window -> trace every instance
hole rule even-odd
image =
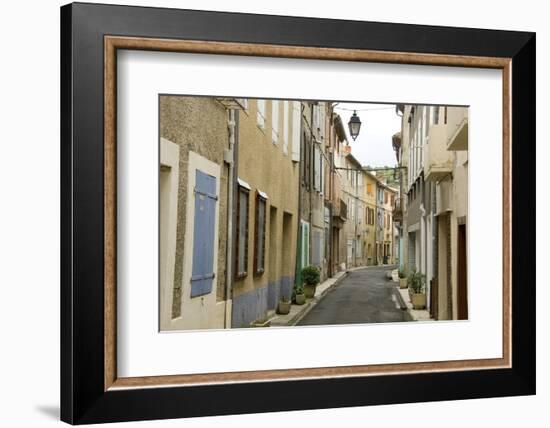
[[[301,144],[300,140],[301,130],[301,103],[298,101],[293,101],[292,104],[292,161],[299,162],[300,160],[300,154]]]
[[[257,102],[257,124],[261,129],[265,129],[265,112],[266,102],[267,101],[258,99]]]
[[[370,208],[367,208],[367,213],[368,217],[367,221],[369,225],[374,225],[374,221],[375,217],[374,209]]]
[[[303,138],[303,152],[304,154],[302,170],[303,175],[302,177],[302,181],[306,189],[310,191],[311,181],[312,153],[311,146],[311,142],[308,137],[304,131]]]
[[[272,107],[272,140],[273,144],[277,144],[279,139],[279,101],[275,100],[271,101]]]
[[[319,163],[320,167],[319,178],[319,189],[321,193],[323,193],[324,173],[324,156],[322,150],[319,150],[319,155],[320,159]]]
[[[236,261],[236,267],[235,274],[236,278],[244,278],[247,274],[248,248],[248,222],[249,216],[248,212],[249,206],[249,197],[250,187],[243,181],[239,180],[237,203],[237,238]]]
[[[428,109],[426,106],[423,110],[422,130],[422,137],[423,145],[427,144],[426,143],[428,132],[429,119],[428,114]]]
[[[255,231],[255,237],[254,272],[260,275],[264,273],[265,269],[265,239],[266,217],[266,207],[267,199],[266,195],[259,191],[258,191],[256,199]]]
[[[309,266],[309,235],[310,231],[308,222],[302,221],[301,224],[301,266],[304,267]]]
[[[370,183],[368,184],[367,185],[367,194],[371,196],[373,196],[373,185],[374,184]]]
[[[283,101],[283,154],[286,155],[288,154],[288,143],[290,138],[289,131],[289,102],[287,101]]]
[[[315,144],[313,153],[314,159],[314,165],[313,163],[314,171],[314,189],[319,192],[322,192],[323,168],[323,154],[318,145]]]

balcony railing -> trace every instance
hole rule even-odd
[[[455,151],[460,150],[468,150],[468,108],[464,107],[448,107],[447,118],[447,139],[446,143],[447,150],[451,150]]]
[[[452,172],[453,162],[452,152],[447,151],[447,126],[442,124],[430,126],[428,137],[428,142],[424,147],[424,176],[427,181],[439,181],[447,175]]]

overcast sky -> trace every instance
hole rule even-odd
[[[396,115],[394,104],[387,104],[349,103],[340,103],[335,106],[335,112],[339,114],[343,120],[350,145],[352,149],[351,151],[355,158],[364,166],[378,167],[387,165],[393,167],[396,163],[396,158],[392,146],[392,135],[401,130],[401,118]],[[348,122],[353,113],[355,108],[362,123],[360,132],[356,142],[349,135]]]

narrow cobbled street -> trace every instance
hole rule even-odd
[[[310,325],[316,325],[362,323],[397,322],[412,321],[406,310],[401,309],[400,296],[395,283],[387,278],[385,274],[395,268],[388,266],[380,267],[369,267],[349,272],[346,278],[323,298],[297,325],[303,326]]]

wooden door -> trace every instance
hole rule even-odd
[[[468,319],[467,281],[467,261],[466,224],[458,225],[458,249],[457,256],[458,258],[457,262],[458,308],[458,320],[464,320]]]

